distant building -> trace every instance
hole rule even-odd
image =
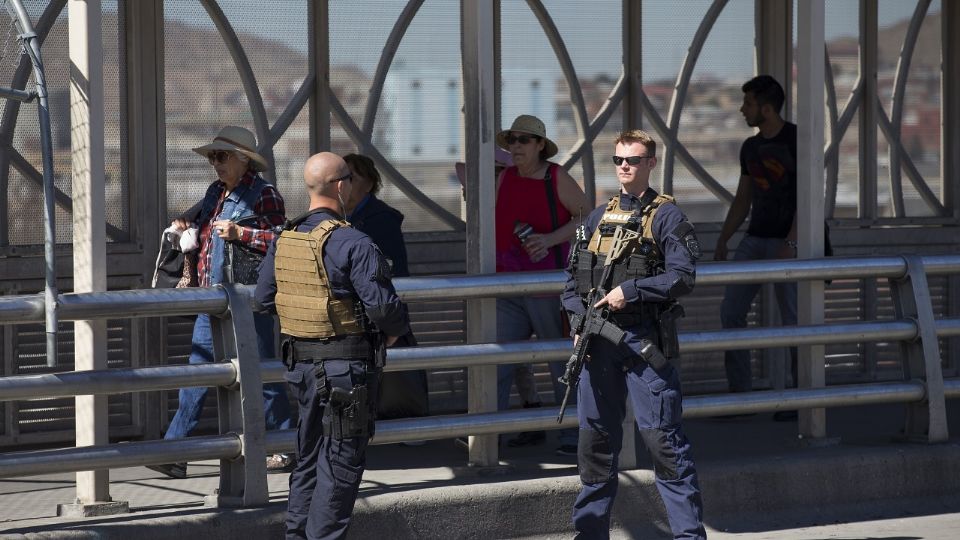
[[[383,106],[389,117],[384,123],[384,150],[390,158],[398,163],[413,162],[451,162],[463,159],[463,96],[461,74],[444,70],[396,65],[385,79],[383,94]],[[508,127],[513,118],[520,114],[534,114],[545,122],[548,133],[552,133],[556,117],[555,82],[552,71],[544,69],[505,69],[502,74],[502,123]]]

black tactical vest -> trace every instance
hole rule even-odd
[[[652,224],[658,209],[662,204],[673,204],[674,197],[659,195],[652,189],[648,189],[634,211],[630,212],[619,209],[620,195],[614,196],[608,204],[599,224],[588,242],[577,243],[575,260],[576,292],[585,299],[593,289],[599,287],[610,242],[617,227],[623,227],[640,233],[636,239],[631,241],[625,252],[614,264],[609,289],[613,288],[626,281],[657,275],[664,272],[664,256],[653,238]],[[616,314],[618,319],[627,319],[647,311],[641,303],[630,303]],[[628,319],[620,322],[630,324]]]

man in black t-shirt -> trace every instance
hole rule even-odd
[[[796,257],[796,227],[797,181],[796,166],[797,126],[784,120],[779,115],[786,97],[781,85],[770,76],[760,75],[743,84],[744,100],[740,110],[749,126],[758,128],[759,132],[744,142],[740,152],[741,175],[735,198],[725,219],[714,253],[714,260],[728,260],[727,242],[750,213],[748,230],[735,251],[734,261]],[[721,320],[724,328],[741,328],[746,326],[746,317],[760,284],[737,284],[726,287],[721,309]],[[752,385],[749,350],[727,350],[725,354],[725,366],[730,392],[751,391]],[[795,325],[797,317],[797,283],[776,283],[775,289],[783,325]],[[796,384],[796,348],[791,348],[793,380]],[[789,419],[796,416],[795,410],[776,415],[775,419]]]

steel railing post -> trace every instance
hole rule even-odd
[[[899,342],[904,364],[904,379],[920,379],[925,383],[926,395],[922,401],[907,404],[907,414],[904,435],[907,439],[931,442],[944,442],[948,437],[943,376],[936,327],[926,274],[921,257],[916,255],[903,256],[907,266],[906,274],[900,279],[890,278],[890,284],[897,319],[912,319],[917,324],[917,337],[913,340]]]
[[[221,460],[219,492],[206,498],[208,505],[229,507],[262,505],[268,502],[265,460],[265,429],[260,358],[256,331],[249,293],[233,284],[222,284],[228,298],[228,311],[221,317],[211,316],[211,329],[214,340],[215,358],[228,360],[234,364],[237,374],[237,387],[217,387],[220,434],[234,433],[239,436],[241,443],[241,455],[235,460]]]

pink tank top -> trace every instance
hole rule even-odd
[[[545,234],[553,231],[550,209],[544,179],[520,176],[516,166],[511,166],[504,171],[497,198],[496,209],[496,272],[508,272],[557,269],[566,263],[569,250],[569,242],[564,242],[551,248],[547,256],[536,263],[532,262],[513,231],[517,222],[529,224],[535,233]],[[557,192],[557,172],[560,166],[549,163],[551,178],[551,194],[555,204],[557,219],[557,228],[569,222],[572,216],[560,201]],[[557,265],[555,252],[559,252],[561,264]]]

